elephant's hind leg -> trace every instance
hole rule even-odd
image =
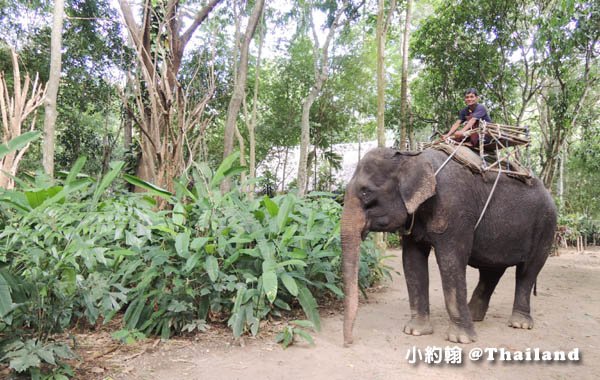
[[[517,266],[516,275],[516,279],[515,296],[512,314],[508,322],[508,325],[515,328],[529,329],[533,328],[533,319],[530,313],[530,304],[532,288],[540,271],[544,264],[547,257],[545,255],[528,264],[522,263]]]
[[[500,279],[507,268],[496,269],[480,268],[479,271],[480,276],[479,281],[473,293],[470,301],[468,305],[471,315],[473,321],[482,321],[487,313],[490,299]]]

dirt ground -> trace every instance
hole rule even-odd
[[[510,328],[506,325],[512,309],[514,286],[514,267],[508,270],[494,293],[486,319],[475,324],[479,341],[462,346],[462,364],[428,364],[422,361],[411,365],[407,353],[420,350],[423,355],[428,347],[456,346],[444,340],[448,320],[443,301],[439,274],[434,258],[430,259],[430,290],[431,316],[435,331],[433,335],[417,337],[405,335],[401,329],[409,317],[408,297],[402,271],[399,251],[392,251],[397,257],[389,262],[400,274],[371,293],[368,300],[361,303],[355,329],[355,344],[349,348],[342,347],[342,315],[340,310],[330,310],[322,313],[322,332],[312,334],[316,345],[298,344],[284,349],[274,342],[273,334],[263,334],[256,338],[245,338],[241,344],[232,342],[227,333],[212,330],[193,339],[149,342],[144,350],[130,355],[118,354],[104,360],[96,370],[101,379],[135,380],[143,379],[389,379],[430,377],[440,379],[597,379],[600,373],[600,248],[593,248],[582,253],[563,250],[560,256],[550,257],[538,279],[538,296],[532,298],[532,313],[535,323],[534,329],[525,331]],[[532,362],[470,361],[467,354],[474,348],[502,348],[509,352],[533,350],[550,351],[579,349],[579,362]],[[469,267],[467,274],[469,293],[477,282],[477,271]]]

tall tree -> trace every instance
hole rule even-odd
[[[401,125],[400,144],[400,149],[404,149],[405,146],[409,128],[409,122],[410,118],[409,116],[408,87],[408,79],[409,47],[412,12],[412,0],[407,0],[406,6],[404,28],[402,44],[402,62],[401,85],[401,94],[400,105],[401,117],[400,121]]]
[[[503,0],[499,1],[483,0],[475,8],[464,2],[453,2],[441,3],[433,14],[422,23],[411,40],[412,54],[426,65],[418,80],[420,89],[415,95],[415,102],[421,103],[418,108],[426,112],[418,115],[420,119],[435,122],[440,129],[445,130],[457,118],[457,109],[463,105],[462,90],[471,87],[478,88],[495,121],[510,124],[520,124],[527,108],[539,88],[538,83],[543,56],[535,47],[539,32],[539,9],[529,0]]]
[[[53,21],[51,37],[51,52],[49,78],[47,85],[47,91],[45,99],[44,137],[43,146],[43,168],[48,176],[53,177],[54,173],[55,132],[55,127],[57,116],[57,98],[61,73],[61,59],[64,6],[64,0],[56,0],[54,4]]]
[[[600,84],[599,60],[600,38],[600,4],[580,1],[558,3],[547,10],[546,17],[541,27],[540,50],[544,52],[546,75],[538,101],[540,113],[539,123],[542,131],[541,168],[540,176],[547,188],[552,189],[560,166],[561,154],[566,148],[567,141],[575,132],[581,124],[581,116],[588,107],[598,107],[597,100],[587,103],[590,90]]]
[[[378,0],[377,26],[376,30],[377,52],[377,136],[378,146],[384,147],[386,143],[385,134],[385,110],[386,106],[385,101],[386,78],[385,59],[385,50],[387,34],[391,18],[395,11],[396,5],[396,0],[392,0],[390,7],[386,15],[385,8],[385,0]]]
[[[249,174],[250,184],[248,190],[249,197],[253,197],[255,189],[254,179],[256,178],[256,130],[257,122],[258,98],[260,79],[260,72],[263,46],[266,30],[266,26],[264,22],[261,26],[260,31],[258,47],[258,53],[256,57],[254,76],[254,83],[252,104],[252,108],[248,116],[247,102],[244,102],[244,111],[247,122],[249,145]]]
[[[317,97],[321,91],[323,84],[327,78],[329,73],[329,46],[333,38],[348,5],[348,0],[344,0],[341,6],[335,10],[333,21],[329,27],[329,31],[321,48],[319,44],[318,34],[313,19],[312,8],[307,8],[307,16],[313,38],[314,74],[314,82],[309,92],[302,102],[300,153],[297,182],[298,190],[300,196],[304,196],[307,190],[308,178],[308,151],[310,143],[310,110]]]
[[[144,1],[142,20],[141,24],[137,24],[128,0],[119,0],[120,6],[135,48],[139,66],[139,80],[136,86],[137,93],[135,98],[137,114],[136,123],[140,128],[141,155],[136,172],[139,177],[169,190],[173,189],[173,179],[179,176],[187,166],[186,153],[189,146],[197,146],[196,141],[188,142],[189,136],[198,136],[198,131],[202,125],[203,112],[214,91],[212,87],[207,88],[203,98],[195,104],[190,105],[183,87],[178,81],[177,77],[180,70],[185,49],[195,32],[222,0],[211,0],[195,14],[187,29],[183,30],[183,20],[188,11],[181,6],[179,0],[171,0],[156,3],[149,0]],[[193,154],[189,154],[189,160]]]
[[[233,93],[230,100],[227,112],[227,118],[225,124],[224,147],[224,157],[229,156],[233,151],[233,147],[234,135],[236,131],[237,120],[245,94],[248,70],[248,53],[250,44],[255,32],[258,23],[263,12],[264,4],[264,0],[257,0],[252,13],[248,21],[245,33],[240,48],[239,63],[237,68],[237,72],[235,76]],[[230,184],[229,179],[222,181],[221,190],[225,192],[229,190]]]

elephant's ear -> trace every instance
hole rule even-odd
[[[421,204],[434,195],[435,195],[436,181],[432,165],[419,156],[407,157],[403,160],[400,170],[399,177],[399,190],[406,207],[408,213],[413,214]]]

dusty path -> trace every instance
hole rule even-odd
[[[314,334],[316,346],[297,345],[284,350],[271,339],[246,339],[244,347],[234,346],[227,342],[203,343],[201,335],[198,343],[172,341],[155,352],[145,354],[122,364],[126,373],[113,373],[110,378],[128,380],[141,379],[397,379],[429,377],[437,379],[597,379],[600,375],[600,250],[582,254],[566,253],[549,259],[538,280],[538,296],[532,299],[533,316],[536,324],[534,329],[526,331],[509,328],[506,323],[512,308],[514,285],[514,268],[507,271],[494,294],[486,320],[475,324],[479,339],[475,344],[463,345],[463,365],[417,363],[409,364],[406,353],[414,347],[424,353],[426,348],[452,346],[444,338],[447,322],[439,275],[434,258],[430,259],[431,283],[430,287],[432,320],[435,330],[432,336],[412,337],[402,333],[403,324],[409,317],[408,299],[403,276],[394,275],[394,280],[369,297],[369,301],[361,304],[355,330],[355,344],[349,348],[342,348],[342,316],[338,314],[323,318],[322,333]],[[470,362],[467,352],[476,347],[494,347],[512,351],[523,351],[536,348],[550,351],[579,349],[580,359],[579,363],[507,362]],[[470,267],[467,276],[470,293],[476,283],[478,273]],[[401,272],[401,260],[395,259],[390,263]]]

